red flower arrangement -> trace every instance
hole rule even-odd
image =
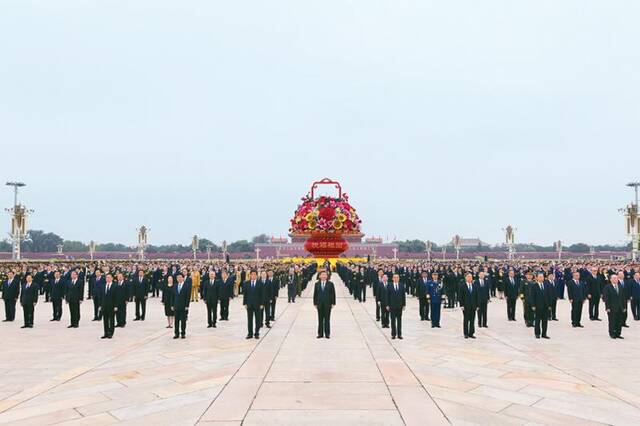
[[[315,199],[308,195],[302,198],[302,204],[299,205],[291,222],[290,234],[306,235],[319,232],[341,234],[355,234],[360,233],[360,226],[361,222],[354,208],[350,205],[346,193],[337,198],[322,196]]]

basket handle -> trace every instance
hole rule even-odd
[[[315,199],[314,193],[316,188],[320,185],[331,185],[335,186],[336,189],[338,189],[338,198],[341,199],[342,197],[342,189],[340,184],[336,181],[334,181],[328,178],[323,178],[322,180],[314,182],[312,185],[311,190],[311,199]]]

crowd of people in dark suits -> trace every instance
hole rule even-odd
[[[39,302],[52,303],[52,321],[61,321],[65,305],[69,313],[70,323],[69,328],[79,328],[81,316],[80,306],[83,302],[92,303],[93,321],[103,321],[103,339],[112,339],[116,328],[125,328],[127,324],[127,311],[130,304],[135,306],[133,321],[144,321],[147,314],[147,299],[156,297],[161,300],[167,320],[167,328],[174,328],[174,339],[186,338],[186,327],[190,304],[199,300],[203,301],[207,311],[207,328],[216,328],[218,321],[229,321],[229,302],[240,295],[247,312],[248,332],[247,338],[258,338],[261,326],[270,327],[275,318],[276,303],[281,289],[286,287],[288,303],[293,303],[305,288],[315,269],[315,265],[298,265],[275,262],[261,263],[258,269],[253,269],[247,264],[235,264],[224,262],[205,262],[185,261],[166,263],[156,262],[109,261],[87,262],[64,262],[46,263],[25,261],[0,264],[0,290],[4,304],[5,317],[4,322],[14,322],[18,303],[22,308],[24,320],[22,328],[33,328],[35,308]]]
[[[331,338],[331,310],[336,303],[335,286],[330,280],[331,266],[327,261],[319,270],[315,262],[304,264],[264,262],[255,268],[247,263],[180,261],[170,262],[99,261],[72,263],[11,262],[0,264],[0,289],[4,303],[5,322],[15,321],[17,303],[22,307],[25,329],[34,327],[34,310],[41,299],[52,306],[52,321],[61,321],[65,305],[69,314],[69,328],[79,328],[81,302],[93,303],[93,321],[103,321],[105,340],[113,337],[115,328],[124,328],[127,323],[127,309],[130,303],[135,306],[133,321],[145,321],[147,298],[159,297],[163,304],[168,328],[174,328],[174,338],[185,338],[190,304],[201,299],[206,307],[207,328],[216,328],[219,321],[229,321],[229,302],[240,295],[247,314],[247,339],[259,337],[262,326],[271,328],[280,291],[286,287],[287,303],[294,303],[311,280],[315,280],[313,301],[318,313],[318,338]],[[402,339],[402,320],[409,296],[418,299],[418,319],[431,322],[431,328],[440,328],[442,309],[461,308],[464,338],[475,339],[475,327],[488,328],[488,305],[495,299],[506,299],[506,320],[515,321],[519,304],[525,325],[532,328],[536,338],[549,338],[548,321],[557,321],[558,300],[569,299],[572,327],[582,328],[583,308],[587,309],[589,320],[599,321],[603,303],[609,322],[610,338],[622,339],[622,329],[628,326],[629,310],[634,320],[640,320],[640,267],[628,262],[585,261],[547,262],[524,261],[502,262],[460,261],[451,262],[383,261],[362,263],[338,262],[335,269],[354,299],[366,304],[368,288],[375,306],[375,316],[382,328],[390,328],[392,338]]]
[[[367,289],[371,289],[376,305],[376,319],[384,329],[391,327],[391,338],[402,338],[402,313],[406,306],[406,296],[418,298],[418,315],[421,321],[431,320],[431,328],[440,328],[441,309],[461,308],[464,338],[475,339],[475,327],[488,329],[487,316],[489,303],[494,299],[506,299],[506,320],[515,322],[517,306],[520,301],[525,326],[533,328],[536,338],[548,339],[548,322],[557,320],[558,300],[568,299],[571,309],[571,327],[582,328],[583,306],[590,320],[599,322],[602,304],[609,320],[609,334],[612,339],[622,339],[622,328],[628,327],[627,319],[629,310],[634,320],[640,320],[640,266],[629,262],[584,261],[550,262],[522,261],[484,262],[478,261],[429,262],[414,261],[394,262],[384,260],[364,263],[338,263],[337,271],[355,300],[366,303]]]

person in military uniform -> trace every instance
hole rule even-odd
[[[190,302],[198,302],[199,300],[200,289],[201,279],[200,273],[195,267],[191,272],[190,277],[191,287],[191,291]]]
[[[427,298],[428,298],[431,310],[431,328],[440,328],[441,308],[444,289],[443,284],[439,280],[439,276],[438,272],[433,272],[431,275],[431,280],[427,282]]]

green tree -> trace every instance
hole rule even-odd
[[[230,243],[227,248],[228,252],[232,253],[243,252],[250,252],[254,250],[254,245],[246,240],[241,240]]]
[[[88,252],[89,249],[87,245],[82,242],[78,241],[74,241],[66,240],[63,243],[63,250],[66,252]]]
[[[63,243],[63,238],[54,233],[46,233],[41,230],[32,230],[28,232],[28,239],[21,243],[21,249],[26,252],[57,252],[57,245]]]

